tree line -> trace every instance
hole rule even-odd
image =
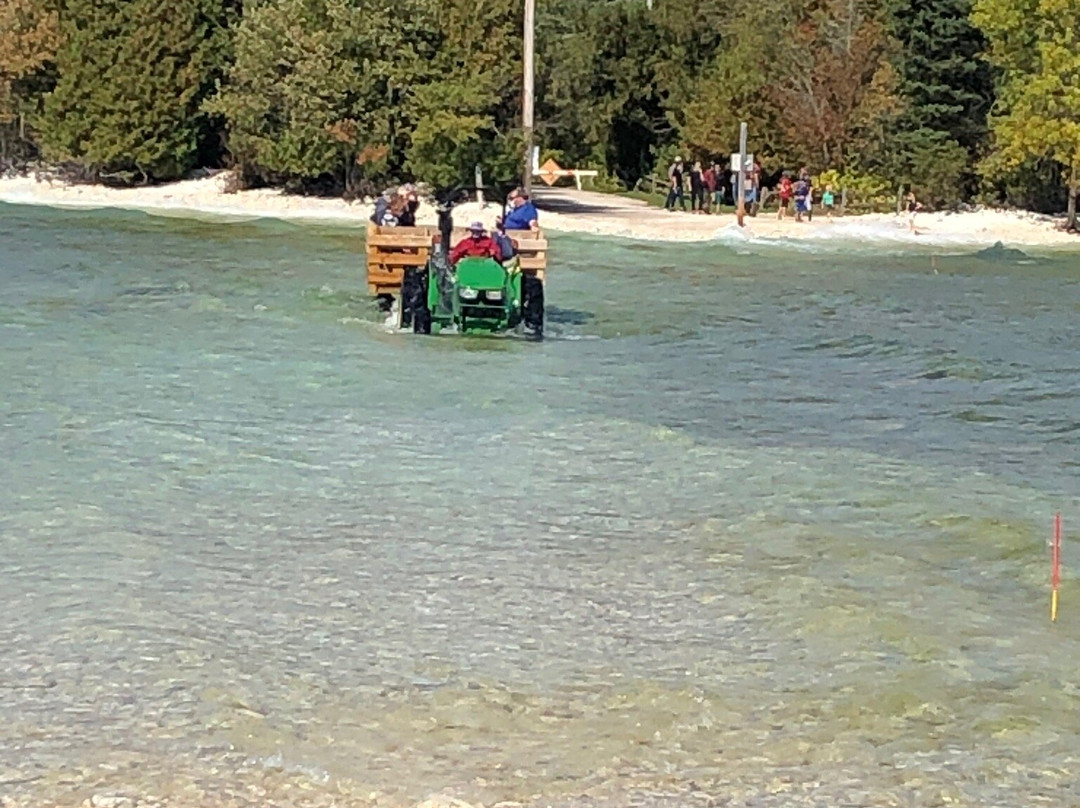
[[[1080,5],[1074,0],[653,0],[554,0],[539,0],[537,23],[537,137],[546,154],[566,164],[600,169],[605,182],[626,187],[662,168],[675,153],[704,158],[734,151],[740,119],[749,121],[754,150],[767,171],[800,167],[836,171],[846,186],[863,195],[892,195],[900,185],[939,205],[983,199],[1047,211],[1074,205],[1080,176]],[[200,166],[233,166],[242,185],[281,184],[298,191],[358,195],[406,178],[441,184],[469,176],[478,162],[492,175],[510,176],[520,169],[521,0],[0,0],[0,153],[8,161],[42,158],[90,180],[135,183],[171,181]]]

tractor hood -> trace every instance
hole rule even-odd
[[[488,258],[463,258],[458,264],[456,270],[458,286],[477,290],[502,289],[506,282],[507,271],[495,260]]]

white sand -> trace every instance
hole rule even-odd
[[[856,242],[943,245],[991,245],[999,240],[1009,246],[1080,247],[1080,237],[1061,231],[1059,219],[1025,212],[997,210],[957,213],[919,213],[916,236],[909,233],[905,216],[874,214],[827,219],[820,210],[812,222],[778,221],[774,212],[747,219],[745,228],[739,228],[733,215],[701,215],[665,212],[637,201],[611,195],[568,189],[543,189],[537,194],[545,230],[673,242],[768,240],[814,241],[824,245]],[[240,219],[267,218],[364,226],[372,209],[372,204],[286,194],[277,189],[248,190],[230,194],[223,191],[227,176],[223,174],[154,187],[122,189],[91,185],[75,185],[26,177],[0,178],[0,202],[76,208],[121,208],[168,215]],[[454,218],[460,224],[479,219],[490,226],[500,209],[496,204],[482,207],[474,202],[456,207]],[[434,224],[435,210],[425,203],[417,214],[420,223]]]

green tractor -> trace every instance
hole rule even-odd
[[[439,200],[439,231],[425,266],[406,268],[403,273],[400,300],[402,326],[423,334],[437,333],[445,328],[461,333],[498,333],[516,330],[520,326],[523,333],[537,339],[542,338],[544,322],[544,272],[546,261],[546,242],[541,234],[533,231],[507,234],[515,246],[515,255],[502,262],[493,258],[465,257],[452,267],[448,259],[454,232],[451,214],[455,195],[466,189],[459,188]]]

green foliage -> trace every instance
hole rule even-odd
[[[235,34],[235,60],[220,92],[207,107],[227,119],[228,146],[243,175],[252,181],[296,183],[305,188],[322,179],[338,190],[351,191],[385,174],[394,159],[392,149],[396,135],[415,126],[404,113],[409,87],[425,79],[429,44],[418,33],[425,20],[420,3],[374,3],[363,9],[345,0],[269,0],[249,8]],[[412,24],[403,25],[398,13]]]
[[[988,136],[987,116],[994,96],[990,64],[982,56],[986,43],[982,34],[970,21],[972,0],[889,0],[889,29],[895,41],[892,51],[897,80],[898,109],[884,122],[888,140],[880,160],[882,170],[914,189],[919,196],[937,206],[950,205],[970,195],[976,184],[973,162],[980,155]]]
[[[971,182],[969,154],[966,149],[942,131],[924,128],[909,132],[898,132],[895,137],[891,176],[900,184],[915,192],[919,199],[939,208],[952,205],[964,197]]]
[[[890,27],[896,41],[895,62],[899,78],[899,92],[907,104],[897,123],[899,132],[916,132],[923,130],[942,133],[972,154],[984,143],[988,131],[987,118],[993,99],[992,75],[989,63],[983,58],[986,42],[981,31],[971,23],[972,0],[891,0]]]
[[[514,127],[519,92],[520,58],[520,37],[517,4],[508,0],[441,0],[430,9],[438,21],[431,78],[410,88],[409,102],[415,123],[405,153],[407,170],[437,185],[449,185],[471,176],[475,165],[481,163],[487,176],[502,178],[521,175],[523,142]]]
[[[554,2],[538,20],[539,50],[537,86],[541,88],[538,110],[541,136],[555,148],[562,150],[571,164],[587,163],[592,167],[604,167],[627,182],[649,173],[653,165],[651,150],[659,144],[674,141],[670,112],[672,100],[663,97],[672,77],[686,70],[673,70],[663,55],[671,48],[670,35],[663,27],[660,15],[648,11],[643,2],[587,3],[576,0]]]
[[[815,181],[815,188],[822,189],[831,185],[839,203],[842,192],[846,192],[849,209],[856,210],[872,210],[887,209],[895,204],[896,187],[881,177],[874,174],[830,169],[819,174]]]
[[[1080,6],[1073,0],[976,0],[973,18],[985,33],[990,44],[990,58],[1002,70],[998,105],[991,120],[994,136],[994,151],[983,167],[989,173],[1016,170],[1037,160],[1049,158],[1062,166],[1069,192],[1069,226],[1076,228],[1076,199],[1080,186],[1080,47]]]
[[[475,163],[484,164],[487,175],[510,176],[521,172],[521,139],[512,122],[517,109],[519,61],[517,19],[509,0],[448,0],[388,0],[360,5],[349,0],[269,0],[248,10],[236,33],[236,61],[211,109],[227,118],[230,151],[249,181],[291,183],[303,188],[366,193],[404,173],[440,185],[471,177]]]
[[[982,164],[983,183],[979,200],[986,204],[998,204],[1002,202],[1015,207],[1048,213],[1061,211],[1067,204],[1068,195],[1060,164],[1048,159],[1025,161],[1021,164],[1009,166],[996,160],[996,154],[991,154]]]
[[[689,159],[725,158],[737,145],[740,120],[749,122],[752,148],[768,172],[807,164],[816,172],[835,168],[856,198],[881,201],[902,184],[936,206],[953,204],[976,190],[975,162],[980,161],[984,189],[1009,200],[1057,204],[1062,179],[1076,187],[1074,164],[1080,162],[1078,14],[1075,0],[654,0],[651,10],[643,0],[543,0],[537,17],[537,142],[564,165],[598,169],[605,187],[627,187],[664,169],[676,151]],[[39,123],[47,156],[80,164],[91,174],[143,180],[172,179],[197,163],[218,160],[223,147],[247,183],[281,183],[298,190],[360,194],[409,177],[443,185],[469,178],[478,162],[488,178],[516,176],[521,170],[521,0],[196,0],[174,0],[167,12],[147,0],[16,0],[0,0],[0,27],[17,33],[0,41],[0,119],[33,110],[46,97]],[[41,10],[56,3],[61,11],[59,35]],[[0,139],[13,131],[0,120]],[[987,116],[993,101],[992,140]]]
[[[59,20],[56,11],[35,0],[0,0],[0,31],[6,32],[0,40],[0,158],[25,155],[33,151],[33,145],[27,136],[26,117],[37,110],[43,94],[50,86],[48,66],[53,62],[59,42]]]
[[[47,99],[41,123],[46,155],[53,159],[76,162],[94,176],[113,174],[122,179],[147,181],[179,178],[196,163],[202,141],[210,135],[201,106],[228,53],[226,33],[228,13],[221,0],[173,0],[166,15],[153,0],[66,0],[61,13],[62,44],[57,55],[59,81]]]

